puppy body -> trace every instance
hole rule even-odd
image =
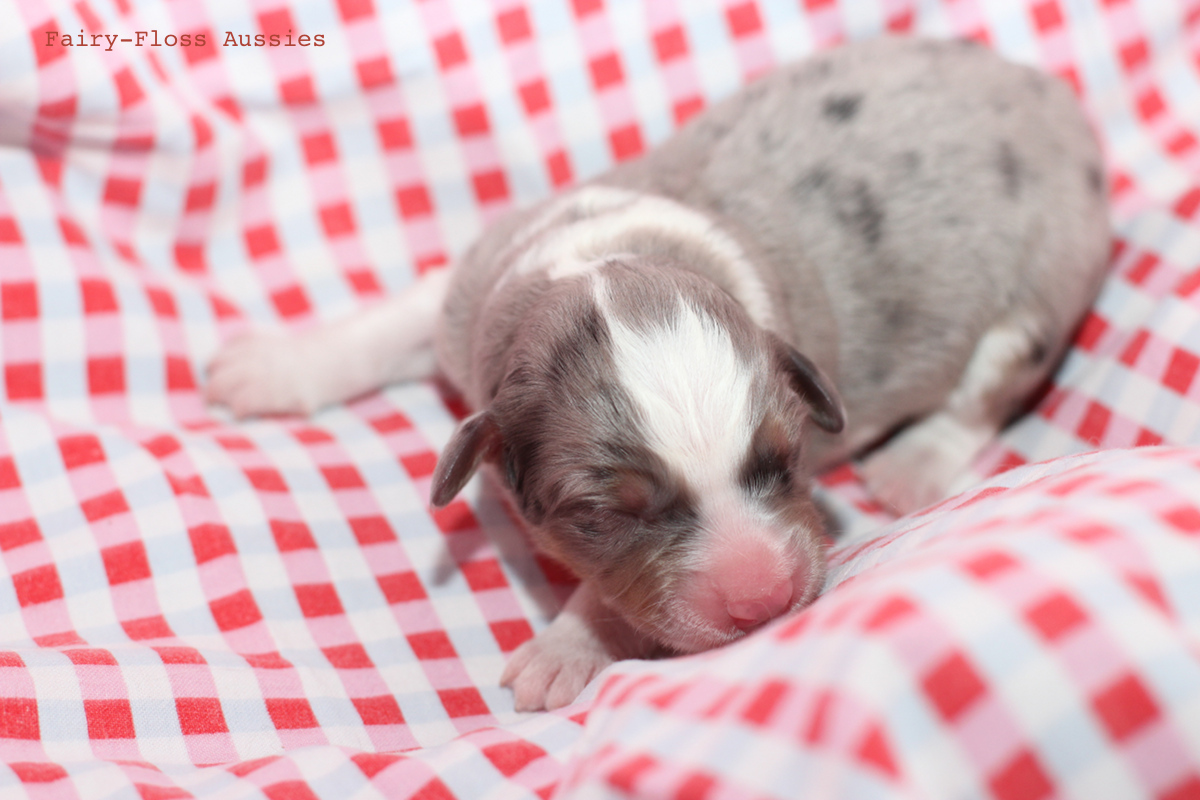
[[[504,678],[524,708],[562,705],[612,658],[649,654],[656,647],[687,653],[722,644],[813,598],[822,583],[821,524],[808,492],[808,476],[906,426],[867,457],[863,471],[880,498],[904,511],[940,498],[964,472],[970,460],[1050,372],[1103,279],[1109,244],[1101,154],[1068,88],[1034,71],[1005,63],[978,45],[887,38],[844,47],[774,73],[699,116],[659,149],[578,189],[507,217],[490,228],[455,267],[351,322],[294,340],[256,336],[234,342],[214,361],[209,395],[243,413],[307,411],[399,377],[416,377],[434,344],[441,368],[477,410],[454,435],[434,476],[433,501],[447,503],[482,462],[493,464],[540,546],[578,572],[582,586],[553,625],[514,654]],[[431,298],[445,299],[435,327],[427,308]]]

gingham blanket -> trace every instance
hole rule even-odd
[[[18,0],[0,5],[0,756],[0,795],[39,798],[509,798],[567,796],[888,798],[1200,798],[1200,306],[1200,4],[1193,0],[647,0],[228,0]],[[885,30],[972,37],[1071,81],[1104,138],[1118,239],[1111,277],[1052,387],[979,461],[978,473],[1000,477],[922,514],[893,522],[866,496],[851,465],[823,477],[824,491],[845,522],[828,591],[814,606],[724,650],[681,660],[617,664],[577,704],[558,713],[518,716],[497,683],[506,655],[548,622],[570,589],[570,578],[534,553],[486,481],[438,513],[425,503],[435,456],[463,409],[438,385],[402,385],[310,418],[235,422],[200,401],[204,365],[221,340],[249,323],[301,326],[343,315],[455,257],[490,219],[646,150],[689,116],[777,63]]]

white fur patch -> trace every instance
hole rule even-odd
[[[725,264],[733,287],[732,293],[755,323],[770,328],[772,321],[772,307],[769,293],[738,243],[706,216],[669,199],[608,187],[595,186],[579,190],[550,205],[546,210],[514,237],[514,246],[527,248],[510,269],[509,276],[523,275],[548,268],[550,278],[556,280],[594,272],[610,258],[626,255],[616,250],[617,242],[633,230],[648,230],[706,248]],[[581,216],[576,221],[553,228],[554,220],[573,211]]]
[[[638,331],[625,325],[609,310],[607,288],[601,279],[592,285],[599,309],[604,313],[613,342],[613,358],[621,384],[641,412],[649,445],[704,498],[706,492],[723,495],[736,485],[736,470],[744,460],[753,435],[751,394],[755,365],[745,363],[735,349],[727,330],[706,313],[680,298],[676,319]]]

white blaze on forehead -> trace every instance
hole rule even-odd
[[[647,323],[642,329],[626,326],[611,309],[605,281],[595,280],[593,287],[598,306],[606,318],[612,341],[612,355],[620,383],[639,411],[648,443],[695,491],[713,490],[723,494],[735,484],[737,471],[745,458],[752,439],[752,397],[754,366],[743,361],[724,327],[703,310],[680,298],[673,319]]]
[[[602,186],[593,186],[578,190],[549,205],[547,209],[514,236],[514,246],[525,250],[513,263],[505,278],[526,275],[545,268],[552,281],[594,272],[608,260],[629,255],[618,251],[620,241],[631,233],[645,231],[707,250],[725,266],[732,293],[754,322],[764,327],[771,327],[772,307],[769,293],[739,244],[705,215],[666,198]],[[572,215],[578,218],[556,225],[556,221]]]

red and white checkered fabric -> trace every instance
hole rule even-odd
[[[39,798],[453,798],[652,795],[658,797],[1200,797],[1200,448],[1200,319],[1200,3],[1195,0],[412,0],[72,0],[0,3],[0,795]],[[200,401],[203,366],[222,339],[249,323],[301,326],[347,313],[455,257],[490,219],[648,149],[696,112],[781,61],[887,30],[976,37],[1011,57],[1062,75],[1074,85],[1105,140],[1117,236],[1112,276],[1053,386],[977,463],[993,484],[894,524],[865,494],[851,465],[824,477],[824,492],[845,520],[830,591],[810,609],[725,650],[677,661],[620,665],[599,682],[598,693],[559,713],[520,717],[497,684],[506,654],[545,625],[570,589],[570,578],[533,553],[495,493],[478,481],[451,507],[432,513],[425,503],[435,455],[464,409],[435,385],[400,386],[314,417],[235,424]],[[1077,457],[1089,449],[1166,444]]]

